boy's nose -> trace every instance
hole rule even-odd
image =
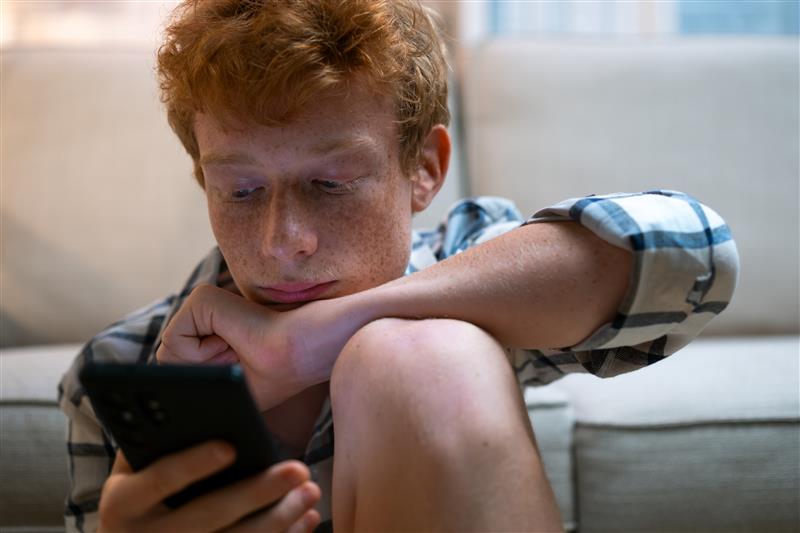
[[[262,247],[264,254],[275,258],[282,262],[293,262],[312,255],[316,252],[318,243],[313,221],[299,201],[292,200],[291,195],[284,194],[272,199],[266,213],[263,241]]]

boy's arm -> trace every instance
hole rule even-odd
[[[730,302],[738,274],[738,254],[727,225],[717,213],[687,195],[672,191],[652,191],[640,194],[618,194],[571,199],[541,211],[528,221],[528,225],[468,250],[412,276],[381,287],[394,294],[388,309],[399,308],[402,316],[448,316],[470,321],[489,331],[505,345],[518,348],[514,359],[521,381],[544,383],[568,372],[586,371],[605,377],[629,371],[655,362],[685,346]]]
[[[485,328],[506,346],[533,349],[562,349],[569,347],[579,350],[637,346],[670,335],[666,353],[674,352],[698,334],[730,302],[738,274],[738,254],[727,225],[717,213],[687,195],[671,191],[654,191],[638,194],[618,194],[571,199],[539,212],[526,225],[458,254],[427,269],[377,289],[389,303],[387,312],[409,317],[444,316],[466,320]]]

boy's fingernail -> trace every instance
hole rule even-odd
[[[278,474],[283,481],[292,485],[296,485],[304,481],[308,477],[304,475],[303,476],[303,472],[299,471],[295,468],[286,468]]]
[[[311,513],[306,513],[303,519],[305,525],[309,530],[313,530],[316,526],[318,524],[318,520],[316,515]]]
[[[305,486],[301,488],[301,494],[302,500],[304,504],[309,506],[314,504],[317,500],[316,490],[315,492],[310,486]]]

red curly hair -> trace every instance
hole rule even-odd
[[[375,90],[392,96],[396,110],[402,170],[408,174],[416,167],[423,143],[433,125],[450,123],[447,102],[447,67],[444,48],[434,17],[415,0],[187,0],[176,8],[158,53],[157,67],[162,97],[167,109],[169,123],[194,161],[194,175],[202,187],[204,182],[193,124],[196,111],[207,113],[225,125],[231,119],[271,126],[285,125],[316,95],[326,89],[345,83],[355,74],[364,74]]]

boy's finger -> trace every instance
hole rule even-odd
[[[130,516],[142,515],[165,499],[191,484],[229,466],[235,460],[235,449],[230,445],[220,441],[210,441],[158,459],[147,467],[129,476],[126,480],[115,485],[114,499],[125,505]]]
[[[307,467],[300,462],[291,460],[276,464],[264,472],[233,484],[211,493],[201,496],[165,517],[160,527],[165,530],[175,530],[178,524],[187,525],[195,529],[206,528],[217,530],[232,526],[245,517],[268,506],[279,503],[262,512],[273,516],[273,510],[283,506],[284,496],[303,484],[313,484],[312,491],[319,492],[318,486],[308,481],[309,473]],[[286,527],[276,528],[272,527],[260,530],[273,531],[284,531]]]
[[[237,524],[228,531],[228,533],[251,533],[265,531],[307,531],[311,521],[317,517],[319,513],[313,512],[309,513],[318,500],[320,495],[319,487],[310,481],[304,483],[290,492],[274,506],[267,510],[258,513]],[[309,523],[305,523],[308,517]]]
[[[321,521],[320,513],[314,509],[311,509],[306,511],[304,515],[287,529],[287,533],[311,533],[318,526]]]

